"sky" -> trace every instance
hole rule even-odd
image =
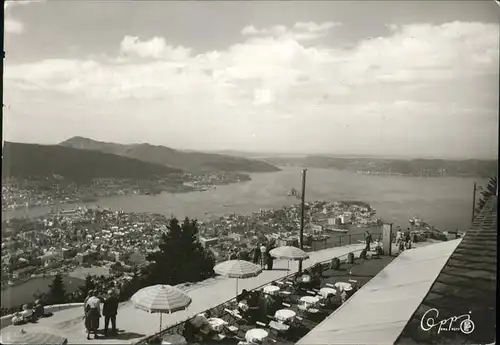
[[[462,158],[498,158],[499,56],[499,5],[492,1],[359,1],[256,2],[94,1],[15,1],[6,1],[5,11],[4,116],[4,141],[55,144],[76,135],[102,141],[125,143],[147,143],[181,149],[326,154],[351,154],[371,156]]]

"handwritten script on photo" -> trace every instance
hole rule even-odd
[[[461,315],[457,316],[453,316],[445,319],[439,320],[439,312],[436,308],[432,308],[427,311],[422,317],[420,325],[423,331],[429,331],[434,328],[437,328],[437,333],[439,334],[446,331],[457,332],[461,332],[464,334],[470,334],[475,330],[475,325],[470,316],[471,312]]]

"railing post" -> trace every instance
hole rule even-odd
[[[348,234],[349,241],[349,245],[351,245],[352,244],[351,235],[352,234]]]

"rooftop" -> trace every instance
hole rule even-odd
[[[458,246],[449,259],[403,332],[397,344],[423,343],[428,344],[483,344],[493,343],[496,338],[496,284],[497,262],[497,196],[489,199]],[[439,320],[444,320],[454,316],[469,315],[474,327],[470,333],[461,331],[455,332],[443,331],[438,333],[436,327],[428,331],[421,330],[420,323],[425,313],[434,308],[439,312]],[[465,320],[462,316],[454,327],[463,327],[457,323]]]
[[[351,298],[296,344],[303,345],[313,344],[318,345],[342,345],[346,344],[369,345],[392,345],[405,327],[407,322],[426,294],[453,251],[461,240],[454,240],[405,251],[395,259],[376,276],[365,285]]]

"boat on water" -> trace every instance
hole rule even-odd
[[[229,207],[229,205],[228,204],[224,204],[223,207]]]
[[[326,231],[342,233],[347,233],[349,230],[345,228],[337,227],[329,227],[325,228]]]

